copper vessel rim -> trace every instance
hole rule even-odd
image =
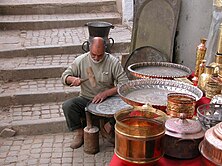
[[[176,103],[181,103],[181,104],[185,103],[190,104],[188,103],[192,104],[195,104],[196,100],[197,99],[193,96],[188,94],[182,93],[170,93],[168,94],[167,95],[168,101],[172,101]],[[177,101],[177,98],[175,99],[172,97],[180,97],[181,96],[184,97],[188,97],[189,99],[190,100],[182,101],[178,99]]]
[[[191,69],[186,66],[174,63],[166,62],[140,62],[136,63],[129,65],[127,69],[129,70],[131,74],[139,78],[161,78],[170,79],[177,78],[188,77],[192,73]],[[140,66],[146,66],[144,65],[154,66],[158,66],[162,67],[161,66],[177,68],[187,72],[188,73],[179,76],[171,75],[166,76],[155,74],[147,74],[139,72],[138,72],[134,70],[133,69]]]

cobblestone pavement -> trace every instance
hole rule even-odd
[[[69,147],[72,140],[73,140],[74,134],[70,132],[66,133],[62,133],[42,135],[30,136],[19,136],[3,139],[5,138],[0,138],[0,165],[3,166],[84,166],[108,166],[114,152],[114,148],[112,144],[111,144],[105,140],[100,136],[100,152],[94,155],[88,154],[84,152],[83,146],[79,148],[74,150]]]

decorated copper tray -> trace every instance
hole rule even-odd
[[[184,77],[188,77],[193,72],[188,67],[178,64],[166,62],[141,62],[139,63],[135,63],[129,66],[128,65],[128,69],[132,75],[138,78],[163,78],[168,79]]]
[[[119,111],[119,110],[128,108],[132,108],[133,107],[129,105],[123,101],[120,97],[121,96],[116,95],[108,98],[104,101],[101,103],[97,104],[89,103],[87,107],[88,111],[95,115],[100,116],[106,117],[110,117],[114,116],[115,112]]]
[[[173,80],[161,79],[157,79],[153,78],[151,79],[139,79],[130,81],[124,84],[118,86],[118,92],[119,94],[125,102],[129,104],[134,106],[138,105],[142,105],[147,103],[153,106],[166,106],[167,104],[167,95],[170,93],[182,93],[191,95],[195,97],[196,101],[200,99],[203,95],[202,91],[198,88],[192,85],[178,81]]]

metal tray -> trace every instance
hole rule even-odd
[[[184,77],[188,77],[193,72],[188,67],[178,64],[166,62],[141,62],[139,63],[135,63],[129,66],[128,65],[128,69],[132,75],[138,78],[161,78],[170,79]]]
[[[182,93],[191,95],[195,97],[196,101],[200,99],[203,95],[203,92],[198,88],[192,85],[178,81],[163,79],[158,79],[152,78],[154,79],[139,79],[130,81],[127,83],[118,86],[118,93],[123,100],[127,103],[134,106],[140,106],[147,103],[153,106],[166,106],[167,104],[167,95],[170,93]]]
[[[87,108],[89,112],[95,115],[105,117],[113,117],[116,112],[122,109],[131,108],[133,107],[129,105],[123,101],[120,97],[120,96],[115,95],[117,96],[112,96],[108,98],[104,101],[103,102],[98,104],[90,103],[88,104]]]

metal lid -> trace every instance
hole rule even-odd
[[[165,126],[168,132],[165,133],[167,134],[174,137],[181,138],[188,138],[193,139],[200,138],[204,136],[204,133],[202,129],[201,125],[199,121],[197,121],[190,119],[185,119],[185,116],[183,115],[181,115],[180,118],[172,118],[167,120],[165,124]]]

